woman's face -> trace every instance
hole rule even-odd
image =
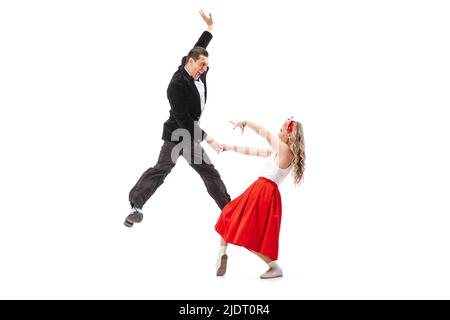
[[[289,141],[289,134],[286,128],[286,126],[284,123],[280,130],[278,134],[279,139],[283,142],[287,144]]]

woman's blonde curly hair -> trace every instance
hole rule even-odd
[[[301,123],[296,121],[291,120],[287,122],[287,126],[290,138],[289,145],[294,155],[293,165],[293,169],[292,173],[294,178],[294,184],[299,184],[303,179],[304,172],[305,168],[305,144],[304,140],[303,127]]]

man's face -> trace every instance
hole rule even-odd
[[[201,75],[205,72],[206,72],[208,65],[208,57],[202,56],[204,55],[200,55],[198,60],[194,62],[194,59],[190,58],[188,64],[188,68],[194,80],[198,80]]]

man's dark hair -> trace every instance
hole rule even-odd
[[[191,49],[188,54],[187,57],[186,61],[189,61],[189,58],[193,58],[194,61],[197,61],[200,57],[200,55],[202,55],[206,57],[208,57],[208,53],[207,50],[202,47],[196,46]]]

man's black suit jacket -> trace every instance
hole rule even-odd
[[[199,127],[197,122],[202,114],[201,105],[199,93],[193,79],[184,68],[186,61],[186,55],[182,60],[181,64],[178,69],[174,74],[167,89],[167,95],[170,105],[170,117],[164,124],[162,139],[166,141],[171,141],[172,132],[180,128],[187,129],[191,137],[191,141],[201,142],[206,137],[206,133]],[[212,38],[212,34],[205,30],[195,45],[206,49]],[[206,75],[208,70],[202,74],[200,78],[205,87],[205,103],[207,94]],[[194,137],[194,129],[198,133]]]

